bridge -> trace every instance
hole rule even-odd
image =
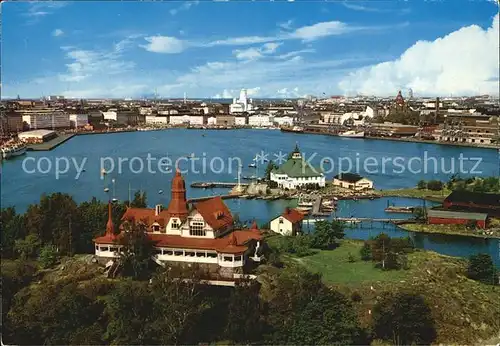
[[[338,218],[334,218],[334,220],[344,222],[358,223],[363,222],[382,222],[389,223],[412,222],[415,220],[407,219],[383,218],[373,218],[353,217],[336,217]]]

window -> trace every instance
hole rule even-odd
[[[186,256],[194,257],[195,256],[195,252],[190,251],[186,251],[185,253],[185,257]]]
[[[99,250],[99,246],[95,246],[95,248],[98,252]]]
[[[224,262],[231,262],[233,261],[232,257],[226,256],[223,257]]]
[[[236,261],[241,261],[242,260],[242,256],[237,256],[233,259]]]
[[[162,255],[162,249],[155,249],[155,253],[158,255]]]
[[[111,250],[109,251],[114,252],[118,252],[118,248],[117,247],[113,247],[109,249]]]
[[[207,253],[207,257],[212,258],[217,258],[217,254],[215,253]]]
[[[171,255],[169,256],[173,255],[173,251],[169,250],[167,250],[165,254],[167,255]]]
[[[154,233],[155,232],[159,232],[160,230],[160,226],[158,225],[154,225],[152,226],[153,228]]]
[[[206,236],[206,232],[204,229],[204,222],[196,221],[190,223],[190,235],[193,236]]]
[[[173,219],[175,220],[172,220],[171,227],[173,229],[178,229],[180,228],[180,224],[178,220],[177,219]]]
[[[284,223],[283,218],[280,218],[279,221],[280,224],[283,224]]]
[[[196,252],[196,257],[206,257],[206,254],[203,252]]]
[[[176,256],[183,256],[184,254],[184,252],[182,251],[175,251],[174,254]]]

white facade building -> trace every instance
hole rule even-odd
[[[87,125],[88,123],[88,114],[70,114],[69,116],[70,122],[70,126],[73,128],[83,127]]]
[[[28,124],[30,129],[45,129],[66,128],[70,128],[70,119],[69,114],[61,110],[45,109],[34,109],[32,110],[26,110],[22,112],[22,120]]]
[[[161,116],[147,115],[146,114],[145,119],[146,124],[161,124],[165,125],[168,124],[168,117],[166,116]]]
[[[276,124],[281,127],[282,126],[289,126],[289,127],[293,126],[294,122],[294,118],[293,117],[285,116],[279,117],[275,116],[273,120],[275,124]]]
[[[248,119],[248,124],[253,127],[272,127],[273,125],[273,117],[269,115],[261,114],[257,114],[250,116]]]
[[[273,219],[270,223],[270,229],[274,232],[280,234],[284,236],[294,236],[302,232],[302,222],[305,216],[296,209],[286,208],[284,213]]]

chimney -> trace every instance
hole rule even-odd
[[[163,206],[159,205],[156,205],[155,208],[155,216],[159,216],[159,215],[161,211],[161,207]]]

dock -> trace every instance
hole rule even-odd
[[[373,218],[353,217],[352,218],[346,217],[338,217],[334,219],[337,221],[354,223],[367,222],[378,222],[391,223],[408,222],[412,220],[405,219],[385,218]]]
[[[233,188],[237,186],[238,186],[238,183],[224,182],[195,182],[190,185],[193,188]],[[240,183],[239,185],[245,187],[249,186],[249,184],[244,183]]]
[[[189,203],[202,201],[217,197],[219,197],[223,199],[230,199],[239,198],[240,196],[240,194],[227,194],[223,195],[217,195],[198,197],[192,198],[187,201]]]
[[[72,138],[76,135],[74,134],[64,134],[56,137],[46,142],[38,144],[33,144],[27,145],[27,151],[49,151],[53,149]]]

